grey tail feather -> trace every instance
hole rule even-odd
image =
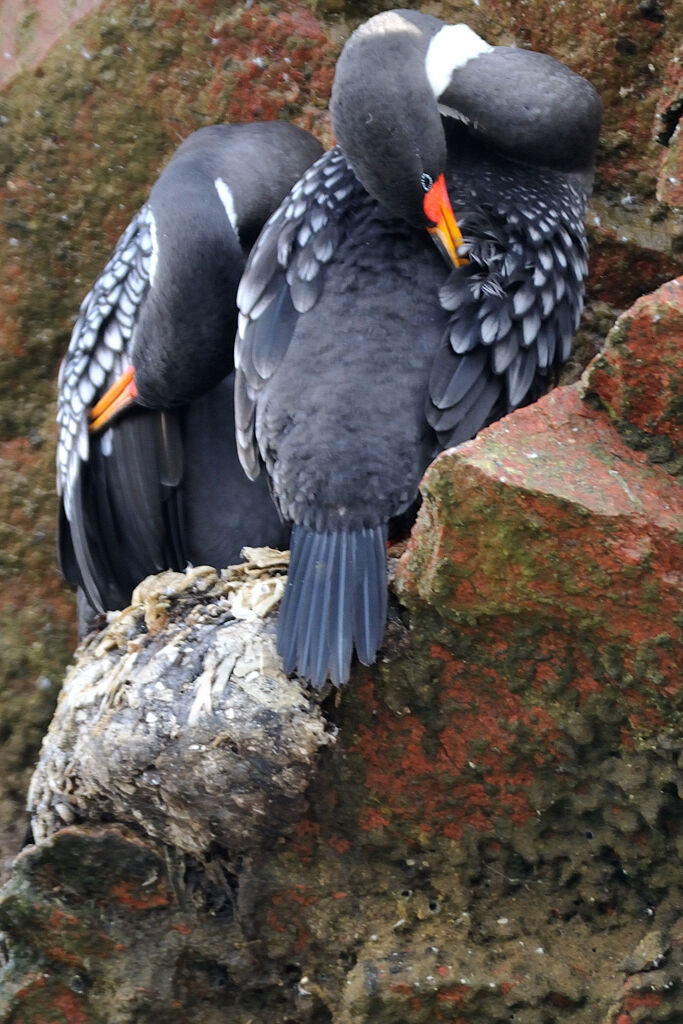
[[[292,531],[288,580],[280,611],[278,627],[278,648],[287,674],[295,671],[302,677],[310,679],[314,687],[321,688],[328,676],[337,687],[347,682],[354,648],[361,663],[369,665],[374,661],[384,633],[387,611],[386,555],[387,527],[386,522],[378,526],[347,530],[317,532],[295,524]]]

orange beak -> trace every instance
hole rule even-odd
[[[467,259],[458,255],[458,248],[462,245],[464,240],[454,215],[446,187],[444,175],[440,174],[425,196],[423,205],[424,213],[434,226],[427,229],[442,255],[448,263],[457,268],[467,263]]]
[[[137,396],[137,390],[134,378],[134,368],[130,365],[124,372],[105,393],[91,410],[89,428],[90,432],[96,432],[107,426],[114,417],[133,402]]]

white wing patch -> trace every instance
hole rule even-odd
[[[158,244],[156,222],[151,210],[148,206],[149,215],[147,222],[150,234],[151,252],[149,258],[149,263],[148,270],[150,286],[153,285],[159,258],[159,248]]]
[[[222,178],[218,177],[214,181],[214,186],[224,208],[229,221],[233,230],[239,239],[238,220],[235,207],[233,195],[229,187]]]
[[[445,25],[432,39],[426,54],[425,64],[426,74],[434,95],[437,100],[448,87],[453,72],[479,56],[491,52],[494,48],[479,36],[468,26],[462,23],[455,25]]]

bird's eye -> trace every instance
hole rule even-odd
[[[426,172],[421,175],[421,184],[424,191],[428,193],[432,187],[434,183],[433,178]]]

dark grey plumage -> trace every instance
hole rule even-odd
[[[337,67],[331,109],[339,145],[310,168],[266,226],[250,258],[239,289],[240,329],[236,349],[236,433],[243,466],[255,477],[263,461],[282,514],[295,524],[288,586],[280,615],[279,646],[287,671],[295,669],[319,687],[328,675],[337,686],[347,680],[353,648],[365,664],[375,659],[386,619],[386,539],[395,521],[415,506],[420,476],[438,450],[473,437],[486,424],[538,396],[552,384],[569,351],[582,306],[587,260],[583,221],[600,121],[600,103],[592,86],[549,57],[511,48],[490,48],[464,26],[450,26],[414,11],[394,11],[371,18],[347,43]],[[426,233],[433,219],[424,196],[443,173],[464,241],[465,265],[448,267]]]
[[[83,592],[81,626],[92,613],[126,605],[133,588],[145,575],[167,568],[183,569],[188,563],[224,565],[237,560],[243,544],[287,545],[288,532],[271,501],[265,481],[249,482],[239,465],[234,444],[233,379],[233,342],[237,321],[236,290],[249,251],[263,224],[299,176],[322,151],[316,140],[295,126],[281,123],[208,127],[195,132],[178,148],[152,189],[150,197],[123,234],[111,258],[83,303],[59,377],[57,480],[60,495],[59,554],[63,575]],[[99,433],[88,430],[90,409],[131,363],[137,398]]]

